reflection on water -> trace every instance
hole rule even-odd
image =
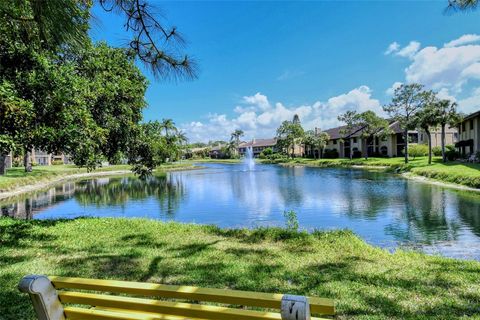
[[[400,245],[449,256],[480,259],[480,194],[456,191],[402,179],[385,173],[351,169],[324,169],[297,167],[284,167],[269,165],[257,165],[254,171],[245,170],[244,165],[231,165],[209,164],[205,169],[192,171],[176,172],[142,181],[132,177],[103,178],[66,183],[47,190],[0,201],[1,214],[23,219],[70,218],[81,216],[117,217],[145,217],[155,219],[214,224],[224,227],[247,227],[277,225],[284,225],[283,210],[296,210],[301,227],[309,230],[318,229],[349,228],[371,243],[390,248]]]

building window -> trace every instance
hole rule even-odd
[[[466,122],[462,122],[461,127],[462,127],[461,130],[463,132],[467,131],[466,130]]]
[[[357,143],[357,138],[355,136],[353,139],[353,143]]]
[[[460,124],[458,127],[458,133],[461,134],[462,130],[460,129],[462,129]]]
[[[337,144],[337,140],[335,138],[333,141],[334,146],[335,145]]]
[[[474,122],[473,119],[470,119],[470,130],[473,130],[474,126]]]

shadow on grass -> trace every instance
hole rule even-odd
[[[416,319],[451,319],[463,316],[474,316],[479,314],[480,294],[473,290],[466,290],[465,283],[478,284],[479,266],[461,261],[405,256],[405,260],[386,258],[382,253],[361,253],[362,247],[350,247],[344,244],[352,240],[352,233],[345,231],[330,233],[317,232],[313,234],[297,233],[278,228],[250,230],[224,230],[214,227],[205,227],[193,229],[199,236],[186,241],[181,233],[164,236],[128,228],[128,234],[115,233],[109,242],[82,246],[77,244],[68,252],[70,233],[59,238],[48,234],[48,228],[64,221],[30,221],[17,224],[13,221],[0,227],[2,244],[11,249],[19,248],[18,254],[3,254],[0,259],[0,318],[13,319],[33,319],[33,311],[28,297],[19,293],[16,288],[17,283],[27,270],[38,270],[37,262],[24,263],[35,258],[21,253],[28,240],[33,248],[50,252],[50,256],[43,260],[45,270],[61,276],[85,277],[139,281],[266,292],[286,293],[334,298],[337,302],[337,307],[340,318]],[[323,256],[330,251],[341,250],[349,247],[350,251],[327,258]],[[12,264],[25,264],[15,272],[5,272],[5,267]],[[61,256],[56,256],[56,252],[66,252]],[[55,251],[57,246],[66,248]],[[45,226],[43,230],[34,226]],[[171,232],[182,232],[173,228]],[[323,245],[326,252],[318,248]],[[418,259],[425,259],[421,264]]]

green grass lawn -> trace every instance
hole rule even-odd
[[[34,166],[32,172],[28,173],[25,172],[23,167],[16,167],[7,170],[7,174],[3,176],[0,176],[0,192],[12,190],[16,188],[36,183],[47,182],[56,178],[81,173],[87,173],[86,168],[80,168],[74,165],[53,165],[49,166]],[[130,170],[132,166],[126,165],[114,165],[95,169],[93,172],[98,172]],[[158,170],[162,170],[174,168],[190,167],[192,163],[175,163],[171,164],[165,164],[158,168]]]
[[[428,157],[418,157],[415,159],[410,159],[408,164],[404,164],[404,158],[398,157],[394,158],[369,158],[368,160],[362,159],[322,159],[318,160],[301,158],[290,160],[285,164],[300,164],[324,167],[349,167],[354,165],[367,166],[380,166],[387,167],[389,171],[400,172],[410,172],[417,175],[426,177],[441,181],[463,185],[475,188],[480,188],[480,164],[457,162],[452,162],[442,163],[441,157],[434,157],[432,165],[428,165]]]
[[[281,229],[225,230],[215,227],[161,222],[139,219],[86,219],[51,221],[23,221],[4,218],[0,221],[0,319],[34,319],[29,298],[17,291],[16,286],[21,277],[30,273],[53,275],[141,281],[209,287],[309,295],[336,299],[339,319],[433,319],[480,318],[480,263],[475,261],[462,261],[410,252],[398,251],[393,254],[369,245],[348,231],[305,233],[294,233]]]

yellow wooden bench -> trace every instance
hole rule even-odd
[[[65,319],[100,320],[114,319],[147,320],[171,320],[194,319],[231,320],[304,320],[308,319],[317,320],[322,318],[313,318],[310,314],[327,315],[335,315],[333,300],[320,298],[278,294],[216,289],[134,282],[77,278],[49,276],[30,275],[25,277],[20,281],[19,290],[30,295],[36,313],[39,320],[61,320]]]

